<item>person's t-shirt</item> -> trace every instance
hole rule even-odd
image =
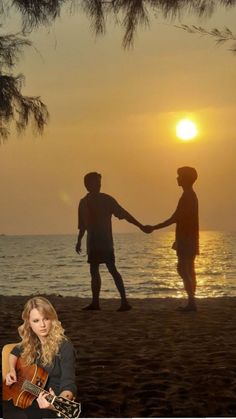
[[[193,190],[188,191],[184,191],[178,203],[176,210],[174,214],[176,225],[176,237],[175,248],[178,254],[193,256],[199,253],[199,231],[198,208],[198,200],[196,194]]]
[[[92,194],[88,193],[80,202],[79,207],[79,229],[83,229],[87,230],[87,252],[94,251],[108,251],[113,250],[112,223],[111,221],[112,215],[120,219],[124,219],[128,215],[127,211],[122,208],[114,198],[104,193]]]

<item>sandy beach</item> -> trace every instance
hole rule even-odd
[[[122,313],[115,312],[119,305],[119,300],[101,300],[101,312],[86,312],[80,310],[89,300],[70,297],[47,296],[56,308],[67,335],[73,342],[78,354],[77,370],[78,398],[82,404],[82,417],[236,417],[236,299],[228,297],[215,299],[203,299],[198,301],[199,309],[197,313],[181,313],[175,310],[183,302],[178,299],[164,299],[130,300],[134,310]],[[16,329],[21,322],[20,316],[24,303],[29,297],[16,296],[12,297],[0,296],[1,346],[6,343],[19,340]]]

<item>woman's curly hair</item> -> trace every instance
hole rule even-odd
[[[23,350],[21,356],[27,366],[35,363],[36,358],[40,357],[40,362],[43,366],[52,364],[53,360],[59,349],[61,342],[66,339],[63,328],[55,310],[51,303],[45,298],[40,296],[38,297],[34,297],[27,301],[22,312],[22,318],[24,322],[18,329],[19,334],[22,340],[19,345]],[[45,340],[45,342],[42,346],[39,339],[32,329],[31,329],[29,320],[32,309],[36,309],[44,316],[52,321],[51,329]]]

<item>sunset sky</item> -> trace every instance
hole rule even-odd
[[[112,195],[133,215],[144,224],[161,222],[173,213],[181,192],[176,182],[176,168],[185,165],[194,166],[200,174],[195,189],[200,199],[200,229],[235,231],[236,196],[235,191],[236,167],[235,163],[236,147],[236,55],[229,51],[230,43],[217,47],[213,38],[190,34],[175,27],[181,23],[201,25],[209,29],[216,27],[223,28],[227,26],[234,30],[236,18],[236,10],[220,8],[211,18],[199,19],[191,15],[182,16],[181,20],[167,21],[161,15],[151,20],[149,29],[140,28],[136,34],[134,48],[127,50],[122,49],[122,30],[111,22],[108,23],[106,35],[95,39],[88,18],[82,14],[71,16],[65,12],[51,29],[40,28],[30,35],[35,48],[27,49],[14,72],[23,73],[26,79],[23,91],[25,95],[39,95],[47,105],[50,112],[50,121],[42,137],[35,137],[30,128],[19,138],[13,135],[5,144],[0,146],[0,233],[11,234],[77,233],[77,206],[80,198],[84,195],[83,176],[90,171],[99,171],[102,175],[102,191]],[[175,124],[184,117],[192,118],[197,125],[199,134],[193,141],[183,142],[175,136]],[[113,229],[117,232],[136,231],[126,221],[116,221]],[[19,30],[17,21],[12,15],[9,31]]]

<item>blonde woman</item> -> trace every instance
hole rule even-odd
[[[6,377],[6,385],[9,386],[17,382],[16,365],[19,356],[24,361],[24,365],[28,366],[35,364],[47,371],[48,377],[45,390],[53,394],[59,395],[72,400],[76,393],[75,374],[75,358],[73,345],[67,338],[62,327],[55,310],[51,304],[46,298],[40,297],[32,297],[25,305],[22,315],[23,323],[18,329],[21,341],[18,345],[14,347],[9,357],[9,371]],[[36,419],[58,417],[53,407],[46,399],[46,393],[42,391],[32,405],[24,409],[14,406],[11,400],[4,403],[4,409],[3,413],[4,419]]]

